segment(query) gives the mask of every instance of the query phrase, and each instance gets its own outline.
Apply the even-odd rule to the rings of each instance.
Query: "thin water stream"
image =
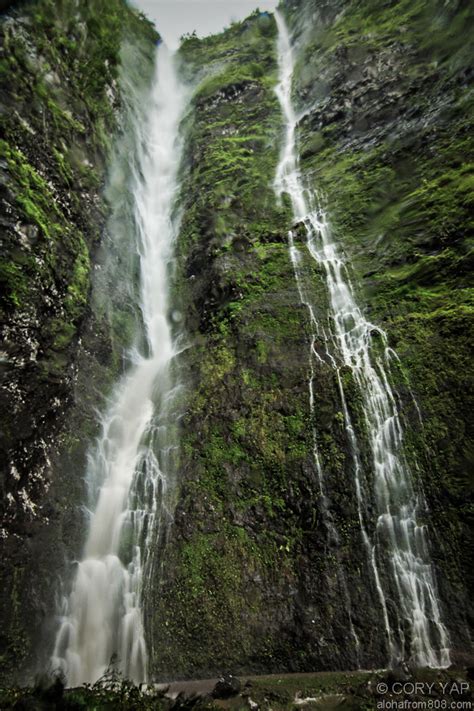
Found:
[[[277,194],[289,194],[295,220],[305,225],[306,247],[311,257],[323,269],[329,301],[330,315],[328,333],[318,322],[310,299],[305,293],[300,266],[302,254],[295,242],[293,233],[289,233],[289,248],[301,301],[308,308],[312,332],[310,348],[310,406],[314,410],[313,375],[317,354],[315,343],[320,344],[327,363],[336,370],[348,441],[352,452],[355,490],[361,535],[377,592],[385,628],[389,665],[395,665],[403,658],[418,666],[445,667],[450,664],[448,633],[442,622],[433,567],[430,557],[426,526],[419,523],[420,513],[425,507],[421,494],[416,490],[412,473],[404,453],[404,430],[394,393],[390,384],[390,362],[393,356],[384,332],[366,319],[357,303],[347,266],[334,239],[325,213],[319,204],[318,195],[307,186],[300,170],[296,138],[298,121],[292,102],[294,62],[290,35],[283,17],[277,10],[276,17],[279,32],[278,47],[280,76],[277,93],[286,124],[285,137],[275,180]],[[363,471],[360,458],[361,444],[351,418],[340,373],[340,367],[350,368],[361,395],[372,463],[372,478]],[[315,445],[315,456],[324,510],[331,510],[325,490],[325,477]],[[382,343],[382,349],[375,347],[375,339]],[[371,503],[376,511],[374,522]]]

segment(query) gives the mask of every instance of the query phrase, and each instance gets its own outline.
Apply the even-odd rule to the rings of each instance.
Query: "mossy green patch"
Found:
[[[111,145],[126,112],[127,93],[123,84],[123,59],[135,67],[134,90],[147,85],[153,74],[157,34],[150,22],[122,1],[75,3],[70,0],[9,3],[0,23],[0,76],[2,103],[1,130],[2,258],[0,262],[0,320],[2,324],[2,401],[0,424],[2,499],[2,528],[1,621],[0,669],[3,681],[26,673],[52,641],[43,637],[44,617],[55,618],[53,586],[69,553],[74,559],[83,533],[76,507],[83,503],[82,479],[88,442],[96,435],[97,392],[105,392],[122,366],[123,347],[131,342],[130,328],[115,330],[91,296],[91,275],[109,209],[102,195]],[[122,311],[134,310],[127,302]]]
[[[315,28],[304,28],[300,17],[290,16],[295,28],[304,38],[297,63],[295,87],[312,107],[299,126],[303,174],[321,197],[335,237],[349,263],[358,298],[373,322],[382,326],[401,360],[392,369],[407,429],[407,452],[428,498],[434,552],[448,623],[458,640],[464,636],[464,609],[451,601],[473,582],[464,557],[472,519],[472,479],[471,426],[465,415],[472,408],[472,360],[469,355],[473,321],[472,243],[473,239],[472,202],[473,188],[472,91],[464,79],[472,44],[464,45],[465,27],[474,28],[474,11],[464,4],[397,0],[386,5],[369,1],[347,6],[342,13],[329,12]],[[342,374],[350,408],[357,422],[362,422],[360,405],[346,373]],[[327,435],[322,454],[332,463],[341,459]],[[412,394],[418,401],[423,421],[421,428]],[[460,504],[461,490],[467,503]]]

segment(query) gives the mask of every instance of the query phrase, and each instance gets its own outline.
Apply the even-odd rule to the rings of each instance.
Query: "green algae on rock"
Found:
[[[246,63],[255,61],[245,39],[258,31],[249,24],[269,21],[258,15],[209,40],[188,39],[181,49],[183,60],[209,70],[195,94],[195,113],[189,127],[189,164],[183,172],[183,228],[179,244],[181,268],[188,279],[182,293],[195,352],[182,358],[190,380],[190,402],[183,435],[183,490],[165,556],[166,564],[149,612],[164,643],[157,655],[157,672],[204,675],[224,662],[232,670],[346,668],[357,663],[346,648],[349,633],[336,567],[342,564],[353,601],[354,626],[365,647],[365,664],[372,665],[383,658],[383,632],[375,610],[367,605],[368,595],[352,481],[353,476],[336,377],[329,367],[320,366],[314,377],[316,429],[319,449],[328,478],[333,517],[341,538],[337,552],[328,545],[311,458],[310,416],[305,390],[306,314],[298,307],[285,242],[291,220],[285,202],[268,212],[265,196],[273,178],[268,145],[265,158],[258,153],[259,128],[249,116],[258,95],[258,105],[266,104],[264,136],[278,136],[281,120],[271,105],[277,58],[261,41],[258,56],[267,69],[263,79]],[[468,55],[460,35],[463,22],[472,25],[472,12],[453,5],[433,13],[424,3],[328,3],[317,1],[283,3],[298,41],[295,97],[302,111],[299,132],[303,169],[323,195],[334,230],[352,264],[361,302],[388,334],[402,361],[393,374],[408,425],[407,455],[415,464],[429,504],[434,558],[454,649],[460,659],[466,650],[470,564],[461,541],[468,535],[471,505],[463,503],[469,489],[466,406],[472,376],[468,360],[469,288],[470,170]],[[319,318],[326,319],[327,297],[318,267],[308,260],[301,267],[313,287]],[[362,400],[350,372],[341,371],[348,403],[363,438]],[[420,405],[425,424],[421,427],[415,401]],[[367,450],[360,457],[370,470]],[[253,218],[267,213],[266,224]],[[257,155],[257,174],[251,160]]]
[[[22,679],[47,659],[51,622],[54,618],[58,571],[77,553],[82,541],[80,504],[84,501],[83,471],[88,437],[94,435],[97,392],[106,393],[106,384],[121,365],[121,351],[128,338],[123,328],[110,323],[109,313],[100,304],[101,285],[91,288],[101,267],[100,244],[110,210],[104,190],[109,159],[116,152],[112,135],[120,132],[125,116],[126,93],[121,76],[123,63],[133,64],[129,56],[133,47],[142,68],[134,81],[145,85],[153,70],[154,48],[158,35],[150,24],[120,1],[83,3],[39,1],[17,3],[1,17],[0,97],[2,106],[1,176],[2,218],[2,256],[0,264],[3,380],[0,417],[2,464],[1,665],[2,677]],[[116,290],[107,297],[117,303],[116,318],[130,310]]]
[[[175,362],[183,381],[179,483],[174,520],[155,543],[153,572],[144,590],[147,639],[154,678],[203,677],[228,669],[236,673],[356,669],[340,569],[352,596],[352,624],[364,647],[364,664],[375,669],[386,662],[384,633],[365,572],[350,451],[337,377],[325,362],[313,374],[314,408],[308,402],[310,323],[300,300],[288,251],[288,229],[301,245],[305,229],[294,224],[288,200],[277,203],[273,186],[284,124],[274,90],[277,82],[276,28],[273,16],[258,12],[216,36],[184,39],[179,54],[182,75],[195,87],[191,107],[181,126],[187,144],[177,208],[183,215],[172,270],[173,307],[184,320],[186,347]],[[4,678],[25,677],[49,650],[36,651],[38,640],[50,641],[58,572],[79,554],[84,535],[82,475],[88,442],[97,434],[96,401],[106,397],[139,320],[136,255],[130,255],[127,169],[133,149],[124,105],[128,94],[149,82],[157,36],[150,24],[119,0],[86,2],[38,0],[18,3],[2,17],[1,100],[4,107],[1,173],[4,245],[0,264],[1,308],[5,340],[2,367],[6,380],[0,417],[6,465],[1,477],[5,503],[2,563],[1,667]],[[473,12],[463,0],[389,0],[284,0],[281,5],[293,33],[296,63],[293,97],[300,114],[297,133],[302,172],[323,198],[335,235],[350,264],[358,299],[373,323],[383,327],[400,358],[391,375],[407,423],[406,449],[429,505],[422,515],[430,527],[439,592],[456,662],[469,661],[468,630],[472,623],[472,368],[472,42]],[[360,435],[362,464],[370,471],[361,393],[350,367],[339,370],[350,412]],[[305,254],[300,266],[321,323],[328,318],[328,297],[321,268]],[[337,541],[331,538],[315,471],[313,430],[326,474]],[[257,703],[283,709],[293,705],[293,685],[272,698],[255,682]],[[336,686],[310,681],[307,693],[338,693]],[[133,73],[123,85],[119,75],[124,63]]]
[[[474,12],[461,3],[392,2],[385,7],[373,2],[346,4],[343,12],[319,2],[306,3],[301,14],[289,0],[289,15],[301,40],[295,95],[302,108],[311,107],[300,120],[302,168],[323,196],[333,228],[354,269],[354,279],[372,321],[384,327],[401,362],[397,385],[410,431],[412,453],[418,458],[420,480],[428,501],[434,556],[454,649],[462,655],[472,614],[472,564],[467,550],[472,550],[472,451],[472,427],[468,417],[472,395],[472,359],[469,352],[473,334],[472,289],[472,73],[470,40],[465,42],[465,28],[474,26]],[[316,12],[319,20],[311,27],[304,23],[304,12]],[[424,422],[421,428],[411,395],[415,395]]]

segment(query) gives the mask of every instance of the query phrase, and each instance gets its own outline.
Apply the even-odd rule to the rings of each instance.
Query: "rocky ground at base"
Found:
[[[169,711],[195,711],[226,709],[230,711],[282,711],[302,709],[341,709],[357,711],[376,709],[472,709],[472,686],[474,674],[472,669],[422,670],[410,672],[405,668],[394,671],[326,672],[240,677],[225,674],[218,679],[179,681],[166,684],[137,686],[118,677],[113,673],[107,674],[95,684],[66,690],[59,679],[52,684],[42,680],[33,688],[0,689],[0,708],[27,711],[68,711],[116,709],[120,710],[131,709]]]

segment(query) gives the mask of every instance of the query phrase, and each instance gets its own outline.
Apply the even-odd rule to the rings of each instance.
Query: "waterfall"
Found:
[[[130,236],[131,243],[136,239],[140,268],[140,304],[145,334],[145,348],[135,347],[128,370],[114,388],[108,408],[101,418],[101,433],[89,457],[87,477],[91,489],[96,495],[83,557],[79,562],[69,597],[65,601],[52,659],[52,667],[64,671],[69,686],[96,681],[108,667],[113,657],[124,676],[140,683],[147,678],[147,657],[142,606],[143,585],[149,568],[148,552],[153,534],[166,512],[166,490],[171,485],[168,467],[169,451],[173,446],[170,421],[171,404],[177,388],[173,381],[170,366],[177,349],[169,318],[168,278],[178,224],[172,216],[176,193],[181,151],[179,125],[186,103],[186,94],[177,77],[173,56],[162,43],[157,50],[155,75],[144,117],[144,107],[135,107],[136,155],[131,155],[135,234]]]
[[[388,346],[386,333],[366,319],[357,303],[348,268],[333,237],[326,215],[319,203],[318,195],[307,186],[300,170],[296,144],[297,118],[292,102],[293,55],[290,36],[282,15],[277,10],[279,68],[280,76],[276,91],[286,123],[285,137],[275,180],[276,193],[289,195],[295,220],[303,224],[306,232],[306,247],[310,256],[323,269],[329,299],[330,325],[328,332],[317,322],[309,297],[305,293],[299,265],[303,256],[295,243],[293,232],[289,233],[289,248],[301,301],[308,308],[312,332],[310,348],[310,407],[314,411],[313,375],[316,357],[332,366],[336,372],[348,441],[351,448],[361,537],[378,595],[386,637],[389,665],[393,666],[403,658],[418,666],[447,667],[450,663],[448,634],[442,622],[426,527],[419,523],[419,514],[425,507],[423,497],[415,488],[409,464],[404,454],[404,430],[395,395],[390,384],[390,363],[395,354]],[[350,368],[361,395],[372,463],[373,486],[369,487],[360,459],[361,446],[347,405],[340,368]],[[315,456],[324,510],[329,508],[324,486],[324,473],[316,450]],[[319,356],[314,346],[320,344],[323,356]]]

